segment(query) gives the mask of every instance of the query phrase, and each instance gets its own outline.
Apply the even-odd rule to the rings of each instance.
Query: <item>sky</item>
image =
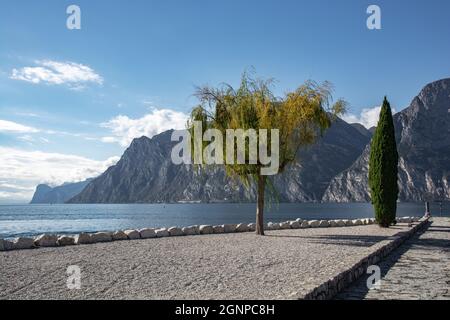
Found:
[[[134,137],[151,136],[166,130],[183,128],[189,111],[197,102],[193,95],[196,86],[208,84],[215,86],[224,82],[237,85],[243,71],[253,69],[259,77],[276,79],[275,93],[280,96],[310,79],[320,82],[331,81],[335,87],[334,98],[343,98],[350,103],[349,112],[344,118],[350,122],[359,122],[369,127],[376,123],[379,105],[386,94],[396,112],[405,108],[425,84],[450,76],[450,2],[446,0],[345,1],[257,0],[160,0],[107,1],[103,0],[44,0],[36,1],[10,0],[1,2],[0,19],[0,203],[29,202],[37,183],[46,183],[53,186],[68,182],[80,181],[97,175],[116,162]],[[377,4],[381,10],[381,30],[369,30],[366,25],[368,5]],[[74,4],[81,8],[81,30],[69,30],[66,25],[68,6]]]

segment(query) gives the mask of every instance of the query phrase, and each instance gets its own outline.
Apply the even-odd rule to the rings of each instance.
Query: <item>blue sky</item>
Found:
[[[183,123],[185,115],[196,102],[192,95],[195,85],[227,83],[236,84],[244,70],[253,66],[259,76],[277,79],[277,93],[281,95],[287,90],[293,89],[308,79],[319,81],[330,80],[335,86],[335,98],[344,97],[351,105],[347,119],[369,123],[376,116],[375,108],[386,94],[397,112],[404,108],[426,83],[450,76],[450,2],[445,0],[345,1],[228,0],[154,1],[145,0],[121,1],[42,0],[38,1],[1,1],[0,21],[0,202],[23,201],[29,197],[35,184],[42,182],[56,184],[66,181],[76,181],[99,173],[116,160],[134,136],[144,134],[151,135]],[[382,15],[382,30],[368,30],[366,26],[367,8],[371,4],[380,5]],[[71,3],[81,7],[81,30],[67,30],[66,25],[66,9]]]

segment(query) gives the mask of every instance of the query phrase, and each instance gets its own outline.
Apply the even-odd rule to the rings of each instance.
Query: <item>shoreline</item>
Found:
[[[184,227],[173,226],[168,228],[147,228],[110,231],[84,232],[76,234],[68,234],[46,233],[28,237],[0,238],[0,251],[7,251],[29,249],[34,249],[46,247],[60,247],[72,245],[88,244],[117,241],[180,236],[200,235],[230,233],[249,232],[254,232],[256,228],[256,223],[241,223],[237,224],[207,225],[195,225]],[[375,224],[375,218],[347,219],[319,220],[304,220],[299,218],[292,220],[280,222],[271,222],[265,223],[264,229],[267,231],[291,229],[324,228],[333,227],[345,227]],[[424,218],[414,217],[398,217],[397,222],[411,223],[420,221]]]

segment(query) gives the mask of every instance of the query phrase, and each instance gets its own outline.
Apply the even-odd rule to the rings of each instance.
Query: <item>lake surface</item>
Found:
[[[255,221],[255,204],[249,203],[239,204],[80,204],[30,205],[0,205],[0,238],[35,235],[43,233],[71,234],[81,232],[110,231],[130,228],[184,226],[200,224],[250,223]],[[334,203],[300,203],[298,204],[273,204],[266,209],[265,221],[279,222],[297,218],[310,219],[327,219],[350,218],[373,217],[372,205],[365,203],[338,204]],[[399,203],[397,216],[422,216],[424,212],[424,203]],[[439,207],[438,203],[431,203],[431,213],[439,216]],[[449,216],[450,210],[450,204],[446,203],[443,207],[444,215]]]

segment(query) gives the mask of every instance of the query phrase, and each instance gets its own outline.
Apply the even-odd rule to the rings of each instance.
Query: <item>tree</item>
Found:
[[[201,121],[203,132],[210,128],[219,129],[224,135],[228,129],[252,129],[256,130],[263,129],[279,129],[279,150],[272,149],[271,137],[266,141],[271,153],[278,152],[278,160],[277,171],[281,173],[287,165],[296,159],[296,155],[300,147],[311,144],[329,127],[334,116],[343,113],[345,109],[345,101],[339,100],[334,105],[330,105],[332,88],[330,83],[326,82],[320,85],[310,80],[294,91],[286,93],[283,98],[276,98],[272,91],[273,80],[254,79],[244,72],[239,88],[235,89],[227,84],[214,88],[207,86],[197,88],[196,95],[201,104],[193,109],[188,126],[192,133],[194,121]],[[249,161],[250,150],[249,144],[245,143],[245,163],[238,164],[237,162],[224,164],[227,174],[232,177],[240,179],[247,188],[255,186],[257,195],[256,224],[256,234],[264,235],[264,220],[263,216],[266,190],[271,193],[275,191],[271,182],[270,176],[262,175],[261,170],[265,165],[258,159],[257,163]],[[233,152],[231,156],[235,160],[237,156],[233,138],[233,147],[232,152],[224,146],[223,151],[225,158]],[[243,137],[245,142],[249,137]],[[258,152],[262,145],[258,145]],[[259,139],[261,143],[261,135]]]
[[[398,155],[395,137],[394,125],[390,105],[386,97],[385,97],[381,108],[379,121],[372,140],[369,164],[369,185],[371,192],[371,198],[375,211],[375,217],[378,224],[382,227],[386,227],[395,222],[398,193]]]

